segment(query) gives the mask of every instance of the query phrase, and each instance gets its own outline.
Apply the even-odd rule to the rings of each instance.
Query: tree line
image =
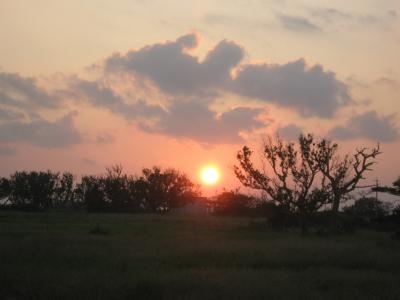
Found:
[[[7,178],[0,178],[0,196],[8,207],[19,209],[37,211],[56,208],[83,208],[90,212],[166,212],[174,208],[182,206],[192,201],[200,194],[198,186],[191,181],[187,175],[171,168],[164,170],[158,167],[148,168],[143,169],[141,175],[128,175],[124,173],[121,165],[116,165],[107,169],[104,175],[84,175],[78,183],[74,174],[67,172],[61,173],[49,171],[18,171]]]
[[[363,196],[350,206],[343,207],[343,203],[351,197],[350,193],[359,187],[359,183],[372,168],[381,152],[379,147],[356,149],[352,155],[340,156],[338,144],[325,139],[316,140],[312,134],[300,136],[296,142],[284,142],[279,136],[266,138],[262,145],[261,162],[258,166],[254,159],[252,150],[245,145],[237,154],[237,163],[234,167],[234,173],[243,186],[259,191],[258,196],[252,196],[241,193],[237,190],[224,191],[213,198],[213,211],[216,215],[264,217],[270,226],[277,227],[299,226],[303,233],[307,233],[310,226],[317,224],[334,231],[343,230],[349,223],[364,226],[388,221],[400,223],[400,207],[392,209],[377,199]],[[49,171],[18,171],[8,177],[0,178],[0,199],[3,207],[35,211],[60,208],[83,209],[89,212],[126,212],[130,213],[151,212],[168,212],[200,199],[201,194],[199,186],[192,182],[187,175],[173,168],[162,169],[158,167],[144,168],[139,175],[127,175],[120,164],[107,168],[103,175],[84,175],[79,182],[73,174],[68,172],[60,173]],[[400,178],[393,183],[393,187],[378,187],[373,190],[400,196]]]

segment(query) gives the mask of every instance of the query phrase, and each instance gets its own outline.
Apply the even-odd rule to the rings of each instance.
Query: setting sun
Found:
[[[201,180],[206,184],[210,185],[214,184],[218,181],[220,176],[217,168],[213,166],[207,166],[203,168],[201,172]]]

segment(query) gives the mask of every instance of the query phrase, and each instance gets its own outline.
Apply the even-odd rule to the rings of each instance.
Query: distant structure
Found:
[[[0,198],[0,206],[7,206],[11,205],[11,203],[8,197],[3,197],[5,198]]]
[[[207,197],[196,197],[193,201],[181,207],[174,209],[173,212],[177,214],[188,215],[204,214],[211,213],[210,206],[210,202]]]

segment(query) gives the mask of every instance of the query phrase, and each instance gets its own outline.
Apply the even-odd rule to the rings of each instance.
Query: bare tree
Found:
[[[317,146],[312,154],[313,158],[312,159],[317,163],[318,167],[328,184],[330,190],[332,207],[333,219],[336,226],[337,216],[341,202],[346,199],[346,196],[351,192],[356,189],[360,180],[364,179],[364,173],[371,170],[372,165],[376,163],[375,158],[381,153],[379,144],[375,147],[370,149],[366,148],[357,149],[352,156],[346,155],[341,158],[338,154],[338,145],[327,140],[323,139],[317,144]]]
[[[259,168],[255,167],[252,161],[252,151],[246,146],[236,155],[239,162],[239,166],[234,166],[234,170],[237,177],[244,186],[264,191],[270,200],[277,204],[297,213],[299,215],[303,233],[307,232],[307,217],[309,213],[317,210],[324,204],[323,197],[316,197],[317,193],[313,190],[313,184],[319,172],[319,165],[315,162],[313,154],[317,151],[313,136],[309,135],[300,135],[297,146],[293,143],[285,143],[277,136],[275,140],[268,136],[263,148],[262,158],[263,168]]]

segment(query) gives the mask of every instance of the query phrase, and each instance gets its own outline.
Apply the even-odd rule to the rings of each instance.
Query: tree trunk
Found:
[[[301,234],[304,236],[308,235],[309,231],[308,232],[308,227],[307,216],[305,212],[300,212],[300,218]]]
[[[340,201],[341,198],[339,194],[335,194],[333,199],[332,208],[332,212],[336,213],[337,214],[339,210],[340,202]]]
[[[338,220],[339,211],[340,201],[341,198],[339,194],[335,194],[333,200],[332,207],[331,222],[332,230],[335,232],[337,232],[339,228]]]

